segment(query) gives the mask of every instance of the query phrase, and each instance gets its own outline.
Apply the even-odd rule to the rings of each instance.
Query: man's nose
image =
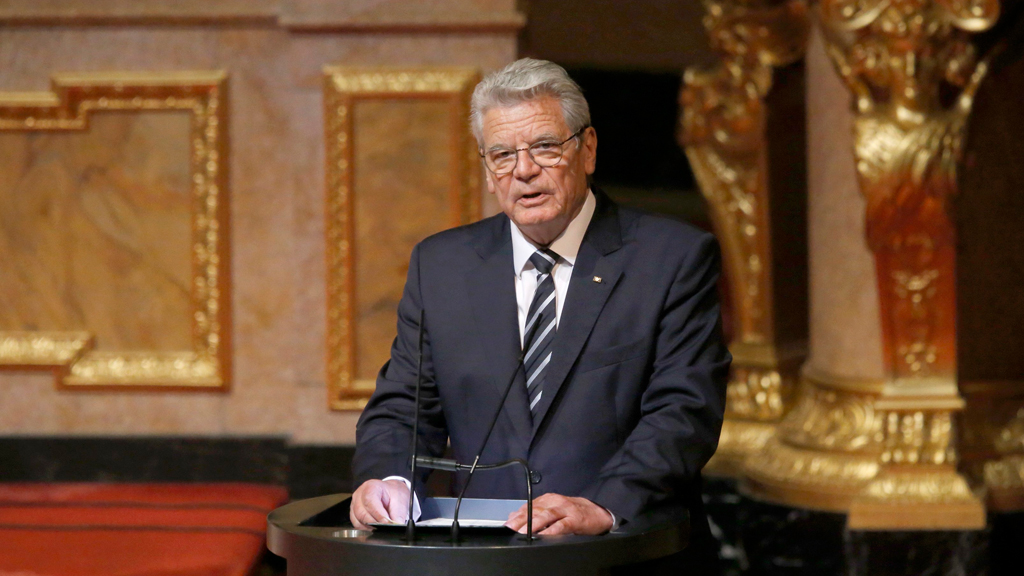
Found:
[[[538,175],[542,171],[542,167],[537,164],[527,150],[517,150],[517,162],[513,174],[518,179],[526,181],[531,180]]]

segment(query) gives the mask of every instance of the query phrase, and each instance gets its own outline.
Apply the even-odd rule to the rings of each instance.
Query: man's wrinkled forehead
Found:
[[[483,139],[482,146],[489,147],[496,145],[517,145],[523,143],[530,143],[539,139],[549,138],[560,139],[568,129],[560,104],[556,99],[549,97],[528,100],[511,106],[495,106],[485,112],[483,118]]]

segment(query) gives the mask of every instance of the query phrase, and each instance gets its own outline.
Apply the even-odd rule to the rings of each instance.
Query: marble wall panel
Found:
[[[4,294],[4,304],[0,309],[0,330],[86,330],[96,335],[96,350],[122,350],[141,349],[171,351],[191,348],[190,249],[191,244],[190,117],[187,112],[114,113],[92,115],[89,130],[82,132],[0,132],[0,269],[8,272],[0,276],[0,293]]]
[[[447,101],[391,99],[357,101],[353,106],[353,197],[355,222],[355,302],[354,311],[356,363],[354,375],[357,380],[374,380],[381,367],[390,358],[390,346],[396,334],[396,310],[404,288],[410,252],[418,241],[451,225],[450,181],[452,136],[450,128],[451,106]]]
[[[881,378],[884,374],[880,325],[880,313],[873,256],[867,246],[864,235],[864,202],[857,183],[853,154],[852,115],[849,96],[826,54],[820,35],[814,33],[807,49],[807,87],[810,305],[810,367],[831,375],[861,378]]]
[[[285,434],[297,443],[347,443],[354,440],[355,415],[328,411],[324,371],[324,165],[321,68],[325,65],[472,66],[488,72],[516,58],[514,33],[435,33],[397,34],[293,33],[270,25],[235,25],[228,27],[207,26],[147,27],[0,27],[0,91],[48,90],[50,74],[56,71],[221,69],[227,71],[231,148],[229,162],[231,189],[234,377],[229,394],[188,394],[72,393],[55,391],[50,374],[0,372],[0,434]],[[484,210],[494,213],[494,202],[487,202]]]

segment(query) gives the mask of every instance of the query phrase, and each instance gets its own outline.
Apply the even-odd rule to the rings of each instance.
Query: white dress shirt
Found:
[[[596,200],[592,192],[588,191],[585,201],[579,213],[566,228],[547,248],[560,256],[551,272],[555,286],[556,326],[560,319],[572,272],[582,241],[596,208]],[[513,222],[511,228],[516,295],[521,346],[528,313],[538,285],[538,272],[529,259],[539,248],[526,238]]]

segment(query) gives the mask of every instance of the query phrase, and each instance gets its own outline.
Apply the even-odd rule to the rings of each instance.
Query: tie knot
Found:
[[[547,249],[538,249],[535,253],[531,255],[530,260],[539,273],[545,275],[550,274],[551,270],[559,257],[557,254]]]

